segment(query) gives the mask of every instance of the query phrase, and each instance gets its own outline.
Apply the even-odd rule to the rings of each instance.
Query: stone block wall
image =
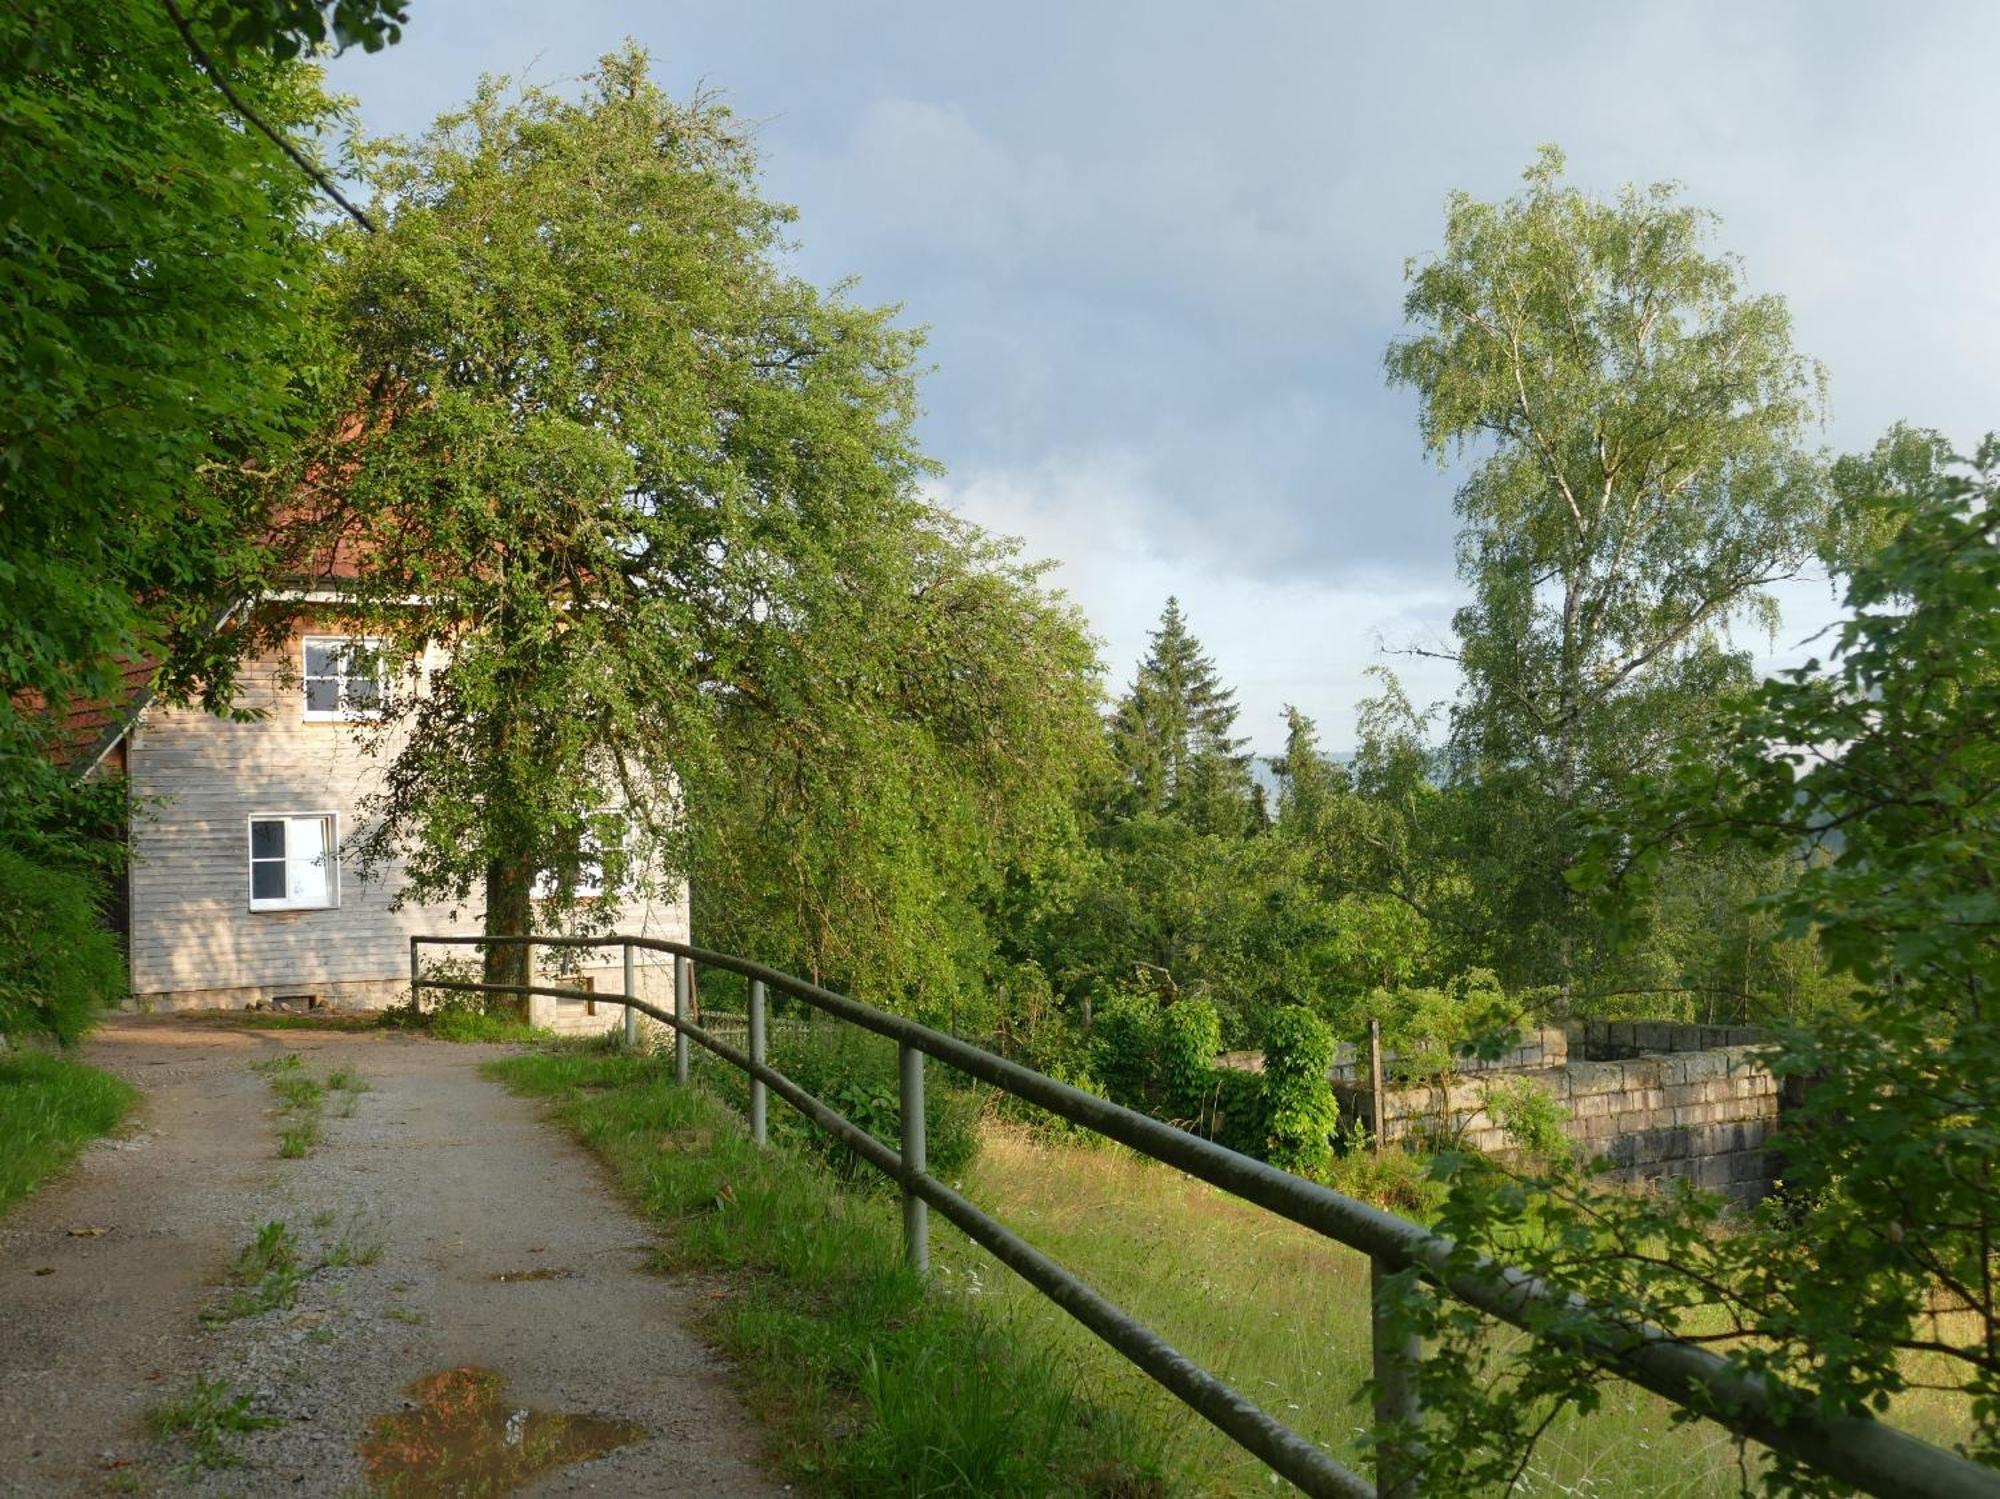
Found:
[[[1682,1176],[1744,1204],[1755,1203],[1770,1191],[1775,1169],[1765,1143],[1777,1120],[1780,1103],[1778,1081],[1758,1060],[1755,1046],[1739,1044],[1706,1049],[1670,1050],[1618,1060],[1579,1061],[1515,1073],[1553,1096],[1568,1111],[1567,1135],[1593,1157],[1607,1158],[1610,1179],[1637,1185]],[[1442,1085],[1389,1089],[1384,1100],[1385,1136],[1391,1142],[1438,1134],[1475,1149],[1504,1154],[1512,1144],[1486,1108],[1487,1090],[1495,1078],[1490,1074]],[[1335,1081],[1334,1088],[1343,1116],[1365,1121],[1371,1116],[1372,1094],[1365,1082]],[[1629,1025],[1607,1047],[1640,1044]]]
[[[1713,1050],[1754,1045],[1767,1039],[1764,1032],[1752,1027],[1709,1026],[1676,1021],[1568,1021],[1563,1028],[1571,1055],[1590,1060],[1619,1060],[1649,1055]]]
[[[1461,1074],[1482,1074],[1561,1066],[1570,1056],[1571,1040],[1566,1030],[1555,1027],[1544,1027],[1523,1034],[1520,1044],[1492,1060],[1460,1058],[1455,1061],[1455,1069]],[[1328,1076],[1333,1082],[1353,1081],[1368,1082],[1370,1068],[1366,1045],[1339,1043]],[[1392,1050],[1384,1053],[1384,1068],[1392,1070],[1398,1057]],[[1262,1070],[1259,1056],[1256,1070]]]

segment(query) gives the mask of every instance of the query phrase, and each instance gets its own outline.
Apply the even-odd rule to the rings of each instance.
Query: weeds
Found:
[[[364,1236],[358,1225],[351,1224],[345,1234],[328,1249],[321,1261],[321,1267],[330,1268],[367,1267],[378,1263],[384,1251],[384,1242],[378,1237]]]
[[[24,1050],[0,1058],[0,1139],[7,1143],[0,1151],[0,1213],[70,1162],[91,1141],[115,1129],[138,1098],[135,1090],[119,1078],[65,1057]]]
[[[302,1275],[296,1241],[284,1221],[276,1220],[260,1225],[255,1239],[243,1249],[228,1278],[238,1288],[223,1306],[204,1315],[204,1321],[212,1326],[275,1309],[288,1308],[294,1303]]]
[[[307,1074],[303,1058],[295,1051],[254,1064],[252,1069],[264,1076],[277,1099],[285,1123],[279,1134],[278,1153],[281,1158],[296,1159],[306,1157],[321,1139],[322,1118],[329,1092],[339,1094],[338,1117],[352,1117],[357,1096],[368,1089],[368,1083],[350,1066],[337,1067],[322,1081]]]
[[[516,1014],[487,1012],[475,998],[454,996],[425,1011],[403,1005],[383,1012],[378,1023],[385,1028],[417,1031],[443,1041],[463,1043],[539,1043],[554,1040],[552,1032],[532,1026]],[[433,976],[443,976],[450,970],[442,965],[433,971]]]
[[[786,1440],[782,1462],[791,1477],[819,1492],[850,1495],[910,1492],[1021,1495],[1067,1492],[1142,1496],[1160,1493],[1155,1444],[1128,1417],[1079,1390],[1077,1364],[1046,1338],[1024,1343],[1012,1322],[988,1313],[973,1297],[927,1286],[901,1263],[898,1207],[889,1196],[842,1191],[812,1159],[787,1147],[759,1151],[720,1100],[699,1088],[677,1089],[657,1064],[639,1056],[573,1052],[538,1053],[489,1063],[486,1070],[520,1093],[553,1099],[557,1116],[612,1165],[623,1187],[664,1230],[663,1265],[722,1273],[730,1288],[708,1306],[705,1330],[745,1368],[750,1401]]]
[[[233,1466],[240,1460],[234,1449],[234,1437],[281,1424],[278,1418],[252,1413],[250,1395],[235,1395],[227,1381],[197,1377],[186,1395],[152,1409],[147,1418],[149,1429],[160,1438],[182,1437],[189,1446],[192,1465],[199,1470]]]

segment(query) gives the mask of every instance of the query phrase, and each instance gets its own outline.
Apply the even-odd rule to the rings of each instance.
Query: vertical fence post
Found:
[[[410,993],[410,1007],[413,1015],[419,1012],[420,961],[419,950],[421,938],[413,934],[409,943]]]
[[[748,1047],[751,1060],[759,1065],[765,1063],[767,1050],[765,1017],[766,993],[764,981],[754,979],[749,982],[748,1001]],[[765,1082],[753,1075],[749,1083],[750,1126],[753,1142],[760,1147],[767,1143],[767,1100]]]
[[[1371,1150],[1378,1155],[1385,1149],[1386,1105],[1384,1095],[1384,1076],[1382,1054],[1380,1020],[1372,1017],[1369,1025],[1370,1107]]]
[[[689,1008],[689,959],[676,953],[674,960],[675,985],[673,1015],[677,1022],[686,1018]],[[685,1084],[689,1081],[690,1044],[684,1032],[676,1024],[675,1031],[675,1076],[677,1084]]]
[[[1375,1449],[1375,1474],[1378,1499],[1413,1499],[1417,1492],[1416,1452],[1408,1445],[1408,1438],[1382,1442],[1383,1433],[1391,1426],[1415,1427],[1421,1417],[1417,1373],[1422,1354],[1421,1340],[1415,1333],[1395,1327],[1384,1283],[1395,1270],[1378,1257],[1370,1257],[1372,1371],[1375,1387],[1373,1415],[1378,1443]]]
[[[899,1045],[901,1157],[905,1172],[922,1173],[927,1169],[926,1150],[923,1052],[904,1042]],[[927,1204],[905,1186],[902,1195],[906,1262],[921,1275],[929,1271]]]
[[[632,943],[628,941],[623,944],[623,993],[627,1002],[624,1008],[623,1031],[623,1043],[628,1050],[636,1048],[638,1035],[637,1028],[638,1013],[629,1002],[636,997],[635,955]]]

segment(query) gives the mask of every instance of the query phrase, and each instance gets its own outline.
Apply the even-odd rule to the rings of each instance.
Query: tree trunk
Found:
[[[489,935],[523,935],[531,932],[533,917],[532,898],[533,870],[522,860],[495,859],[488,862],[485,882],[486,904],[484,930]],[[532,951],[524,944],[511,944],[484,949],[483,978],[487,984],[526,985],[532,981]],[[488,995],[488,1012],[516,1015],[525,1021],[528,1017],[529,996]]]

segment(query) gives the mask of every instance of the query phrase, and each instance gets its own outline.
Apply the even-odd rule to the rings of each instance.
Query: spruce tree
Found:
[[[1253,805],[1250,757],[1242,748],[1247,741],[1233,734],[1237,711],[1234,691],[1222,685],[1214,664],[1190,631],[1176,598],[1169,598],[1131,688],[1115,709],[1110,726],[1112,748],[1123,778],[1128,810],[1176,815],[1208,832],[1248,827]]]

